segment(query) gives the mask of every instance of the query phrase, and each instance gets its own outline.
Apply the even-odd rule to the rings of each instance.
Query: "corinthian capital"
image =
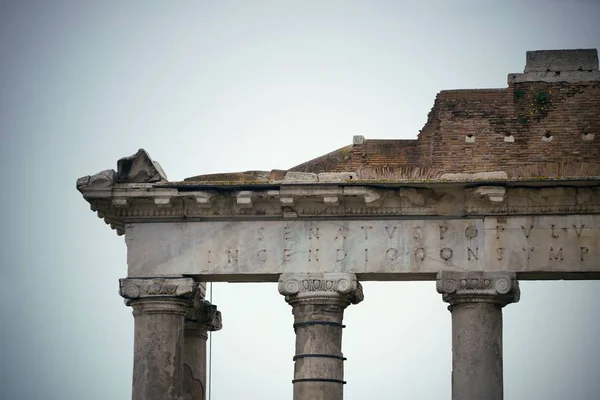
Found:
[[[437,291],[443,295],[443,300],[453,305],[464,303],[481,302],[489,302],[499,304],[502,306],[519,301],[520,295],[519,285],[514,272],[485,272],[481,271],[465,272],[443,271],[438,273],[437,278],[436,287]]]
[[[279,293],[286,296],[286,301],[291,302],[321,302],[336,301],[349,304],[357,304],[364,299],[361,285],[354,274],[350,273],[300,273],[296,274],[281,274],[278,286]]]

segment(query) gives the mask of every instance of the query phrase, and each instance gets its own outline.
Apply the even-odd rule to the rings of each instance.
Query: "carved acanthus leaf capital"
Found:
[[[201,289],[198,283],[191,278],[152,278],[146,279],[132,278],[120,279],[120,295],[126,299],[128,303],[139,300],[158,299],[187,300],[192,304],[193,298],[197,292]]]
[[[280,294],[284,295],[290,304],[298,302],[311,303],[315,303],[333,301],[338,301],[349,304],[356,304],[362,301],[364,297],[361,284],[358,281],[355,274],[349,273],[301,273],[295,274],[282,274],[280,277],[278,287]]]
[[[481,302],[490,302],[499,304],[502,306],[519,301],[520,295],[519,285],[514,272],[486,272],[480,271],[464,272],[442,271],[437,274],[436,290],[443,295],[443,300],[453,305],[464,303]]]

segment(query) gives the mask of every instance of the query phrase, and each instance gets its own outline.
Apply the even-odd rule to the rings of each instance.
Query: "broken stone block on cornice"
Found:
[[[119,183],[145,183],[167,181],[166,175],[158,162],[152,160],[148,153],[144,149],[140,149],[136,154],[119,159],[117,163],[117,168],[116,181]]]
[[[503,186],[482,186],[475,189],[476,194],[482,197],[487,197],[490,201],[494,203],[498,203],[504,201],[506,190]]]
[[[285,176],[284,183],[308,182],[317,182],[318,180],[317,174],[313,173],[300,172],[292,171],[288,171]]]
[[[355,172],[324,172],[318,174],[318,182],[336,183],[341,182],[345,182],[349,180],[356,180],[357,176]]]
[[[508,176],[506,172],[502,171],[490,171],[492,172],[469,173],[445,173],[440,176],[439,180],[460,181],[468,181],[501,180],[507,180]]]
[[[372,203],[378,200],[381,196],[376,190],[364,187],[354,186],[343,187],[343,194],[346,196],[352,196],[363,197],[366,204]]]
[[[105,170],[91,176],[85,176],[78,179],[76,185],[77,189],[81,191],[83,189],[100,189],[109,188],[113,186],[115,182],[115,171],[111,169],[109,170]]]

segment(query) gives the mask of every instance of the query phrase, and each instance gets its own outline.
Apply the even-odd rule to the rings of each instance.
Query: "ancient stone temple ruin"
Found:
[[[341,400],[344,384],[342,341],[344,310],[364,300],[360,281],[437,280],[437,289],[452,314],[452,399],[503,399],[502,308],[519,300],[519,280],[600,279],[600,78],[597,50],[528,51],[524,73],[509,74],[507,88],[440,91],[417,140],[371,140],[357,135],[349,145],[287,170],[256,171],[196,176],[177,182],[168,181],[160,165],[143,150],[118,161],[116,169],[77,179],[77,187],[92,208],[119,235],[125,235],[128,271],[120,283],[120,293],[132,308],[135,321],[133,400],[205,399],[207,332],[221,329],[221,313],[205,299],[205,282],[279,282],[279,291],[293,312],[296,341],[292,384],[294,400],[324,399]]]

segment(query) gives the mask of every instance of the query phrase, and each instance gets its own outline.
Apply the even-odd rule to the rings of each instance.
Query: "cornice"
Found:
[[[279,190],[209,191],[186,191],[156,187],[151,184],[115,184],[111,187],[88,185],[79,189],[94,211],[120,235],[124,234],[125,224],[135,222],[145,222],[238,219],[260,219],[333,218],[344,217],[363,218],[386,217],[451,217],[478,216],[600,213],[600,188],[596,186],[584,187],[507,188],[500,186],[465,187],[461,186],[436,189],[425,188],[379,188],[334,186],[285,188]]]
[[[407,183],[387,182],[358,184],[354,181],[308,183],[295,180],[285,183],[236,186],[202,185],[176,185],[168,182],[159,164],[151,160],[147,153],[141,150],[135,155],[119,160],[119,171],[107,170],[77,179],[77,187],[95,212],[120,235],[124,235],[126,223],[145,222],[211,220],[249,220],[268,219],[281,220],[303,218],[311,219],[352,218],[440,217],[457,218],[471,216],[600,213],[600,180],[556,181],[525,182],[493,181],[470,182],[462,181],[444,182],[440,181]]]

